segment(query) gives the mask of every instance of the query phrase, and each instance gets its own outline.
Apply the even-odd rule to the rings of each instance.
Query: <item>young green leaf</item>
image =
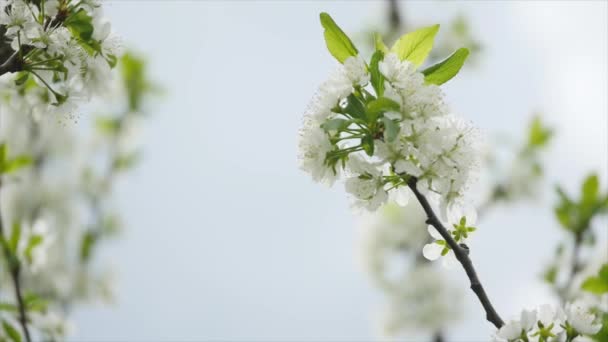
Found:
[[[532,121],[528,130],[528,148],[538,148],[543,146],[547,144],[551,137],[553,133],[551,129],[544,126],[539,116],[535,116]]]
[[[17,223],[15,223],[14,225],[13,223],[11,235],[9,239],[9,247],[12,253],[16,255],[17,249],[21,235],[21,225]]]
[[[364,104],[354,95],[352,94],[347,97],[347,104],[343,111],[348,114],[355,118],[365,119],[366,113]]]
[[[0,169],[1,169],[5,162],[7,157],[7,147],[6,143],[1,143],[0,146]]]
[[[15,83],[17,86],[21,86],[26,83],[29,77],[29,72],[25,71],[24,71],[20,73],[19,73],[16,79],[15,78]]]
[[[361,139],[361,146],[368,156],[373,156],[374,152],[374,141],[373,137],[369,136],[367,136]]]
[[[598,177],[595,173],[586,178],[582,186],[582,199],[581,201],[583,206],[594,206],[599,196],[599,182]]]
[[[383,112],[392,111],[400,111],[400,104],[391,99],[384,97],[380,97],[377,99],[372,101],[367,104],[367,111],[374,114],[378,114]]]
[[[64,24],[76,36],[85,41],[89,41],[92,37],[94,29],[92,22],[93,19],[83,8],[78,11],[67,18]]]
[[[0,174],[3,173],[8,174],[30,165],[32,163],[32,159],[28,156],[22,155],[20,155],[8,161],[6,161],[0,170]]]
[[[376,51],[382,51],[380,52],[385,53],[389,52],[389,50],[387,46],[385,44],[383,40],[381,35],[378,33],[374,33],[374,42]]]
[[[373,55],[371,59],[369,71],[370,71],[371,84],[375,91],[378,97],[382,96],[384,92],[384,77],[379,69],[379,62],[383,59],[384,55],[383,51],[377,50]]]
[[[608,292],[608,264],[604,264],[600,270],[598,276],[593,276],[586,279],[581,286],[582,289],[588,292],[595,293],[593,294],[601,295]]]
[[[358,54],[358,51],[350,39],[340,28],[330,16],[328,13],[320,13],[320,20],[322,25],[325,30],[324,35],[327,47],[329,51],[340,63],[344,63],[347,58]]]
[[[6,321],[3,320],[2,323],[3,329],[13,342],[21,342],[21,336],[17,329],[12,326],[11,324]]]
[[[33,260],[33,252],[35,248],[43,242],[43,237],[40,235],[34,235],[32,236],[31,236],[26,247],[25,252],[25,257],[30,264]]]
[[[434,43],[434,39],[440,27],[439,24],[422,28],[404,35],[395,43],[391,49],[392,52],[396,53],[401,60],[407,60],[413,63],[414,65],[419,66],[424,62],[432,49]]]
[[[446,59],[422,71],[425,76],[426,83],[440,85],[446,82],[455,76],[460,70],[469,54],[469,50],[465,48],[460,48]]]

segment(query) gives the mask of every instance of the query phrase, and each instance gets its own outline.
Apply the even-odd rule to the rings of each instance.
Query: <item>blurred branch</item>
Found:
[[[478,277],[475,269],[469,256],[469,249],[464,245],[460,245],[456,242],[448,231],[443,225],[434,212],[425,196],[418,191],[417,186],[417,178],[411,177],[408,182],[408,186],[413,192],[426,213],[427,217],[426,223],[432,225],[441,235],[446,241],[448,245],[453,251],[457,259],[461,264],[465,271],[470,281],[470,286],[472,290],[476,295],[481,303],[486,313],[486,319],[494,325],[499,330],[504,324],[504,323],[494,308],[485,291]]]
[[[2,243],[2,247],[13,285],[15,289],[15,294],[18,310],[18,320],[22,328],[26,342],[31,342],[31,338],[27,322],[27,315],[22,293],[20,279],[20,266],[19,262],[10,250],[8,246],[1,213],[1,205],[0,208],[0,239]],[[2,180],[0,177],[0,191],[2,186]]]
[[[402,24],[402,19],[400,14],[398,0],[388,0],[389,4],[389,15],[390,29],[391,31],[400,29]]]

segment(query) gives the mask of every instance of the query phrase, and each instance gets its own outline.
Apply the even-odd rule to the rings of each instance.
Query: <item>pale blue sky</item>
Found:
[[[113,1],[106,3],[106,13],[125,42],[148,56],[154,77],[167,91],[145,124],[143,162],[119,184],[118,198],[128,227],[121,240],[107,245],[102,257],[116,266],[118,301],[113,307],[94,307],[78,311],[76,340],[311,340],[335,341],[370,340],[374,337],[373,319],[382,302],[357,263],[356,221],[349,208],[349,201],[339,185],[330,190],[312,182],[297,166],[297,131],[309,98],[336,64],[325,49],[317,13],[327,10],[347,32],[357,32],[378,17],[384,3],[377,1]],[[501,132],[517,137],[533,111],[542,111],[546,120],[557,128],[558,139],[548,155],[548,185],[559,182],[574,190],[587,171],[597,170],[607,182],[608,6],[606,2],[408,2],[407,18],[420,23],[447,23],[456,13],[466,13],[485,50],[478,68],[464,72],[444,87],[452,107],[489,134]],[[506,318],[517,313],[522,307],[540,304],[552,298],[537,277],[543,262],[548,259],[559,236],[549,208],[553,197],[548,193],[540,209],[527,203],[494,211],[480,228],[471,254],[479,273],[499,312]],[[492,330],[473,294],[466,291],[467,314],[462,324],[449,331],[450,341],[486,341]],[[467,283],[461,269],[451,270],[456,282]]]

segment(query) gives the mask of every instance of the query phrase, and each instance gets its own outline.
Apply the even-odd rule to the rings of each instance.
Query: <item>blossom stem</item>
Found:
[[[417,178],[411,177],[408,181],[408,186],[412,191],[423,208],[427,216],[427,223],[433,226],[441,235],[452,250],[464,269],[470,281],[471,290],[475,293],[482,305],[486,313],[486,319],[494,325],[498,330],[505,324],[494,308],[485,291],[478,277],[475,269],[470,258],[468,249],[459,245],[454,239],[438,218],[432,208],[425,196],[418,191],[417,186]]]
[[[10,276],[15,289],[15,293],[18,309],[18,320],[22,328],[26,342],[31,342],[31,338],[27,322],[27,315],[22,293],[21,289],[20,274],[20,264],[8,247],[6,240],[2,217],[0,209],[0,238],[2,241],[2,247],[9,271]],[[0,190],[1,188],[1,178],[0,180]]]

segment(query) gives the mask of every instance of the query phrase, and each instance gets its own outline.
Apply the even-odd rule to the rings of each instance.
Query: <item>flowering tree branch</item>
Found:
[[[408,181],[408,186],[413,192],[427,215],[427,223],[433,226],[441,235],[445,240],[448,245],[453,251],[457,259],[463,267],[471,283],[470,287],[476,295],[481,303],[486,313],[486,319],[494,325],[498,329],[502,327],[504,323],[494,308],[485,291],[478,277],[475,269],[469,256],[469,251],[466,247],[459,245],[437,217],[425,196],[418,191],[417,186],[417,178],[411,177]]]

